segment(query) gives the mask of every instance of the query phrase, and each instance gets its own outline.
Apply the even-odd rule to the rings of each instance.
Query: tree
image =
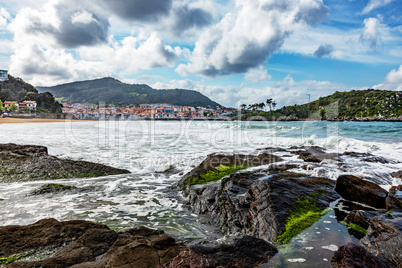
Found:
[[[262,103],[259,103],[259,109],[262,110],[263,110],[265,106],[266,106],[264,102],[260,102]]]
[[[322,107],[320,111],[321,120],[325,120],[326,118],[326,113],[325,108]]]
[[[271,106],[273,101],[272,98],[270,98],[266,100],[266,102],[269,108],[271,113],[272,113],[272,106]]]
[[[10,111],[14,111],[18,110],[18,106],[15,104],[11,104],[10,109]]]
[[[4,111],[4,106],[2,101],[0,99],[0,112]]]
[[[241,111],[242,111],[246,110],[247,106],[246,104],[241,104],[240,107]]]
[[[277,105],[278,104],[274,101],[272,101],[272,106],[274,111],[275,109],[275,108]]]

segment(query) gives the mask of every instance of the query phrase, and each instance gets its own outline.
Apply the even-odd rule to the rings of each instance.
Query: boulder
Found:
[[[392,177],[402,179],[402,170],[394,172],[392,172],[391,175]]]
[[[40,195],[50,193],[54,193],[59,192],[73,190],[77,188],[75,186],[71,186],[59,184],[49,183],[50,184],[45,184],[40,187],[32,192],[31,195]]]
[[[235,238],[227,244],[223,244],[216,246],[194,246],[190,247],[190,250],[182,252],[169,263],[163,266],[165,268],[181,268],[190,267],[194,268],[233,267],[248,267],[257,267],[262,264],[268,262],[278,251],[275,246],[261,239],[249,236],[244,236],[240,238]]]
[[[333,258],[331,259],[331,263],[332,267],[337,268],[357,268],[355,267],[364,268],[369,268],[373,267],[380,268],[388,268],[393,267],[388,263],[380,256],[376,256],[366,250],[366,249],[359,245],[350,242],[345,245],[340,246],[334,254]]]
[[[386,199],[386,209],[387,211],[398,212],[402,212],[402,185],[398,185],[400,186],[394,186],[390,188],[389,193]]]
[[[191,208],[194,212],[204,217],[206,221],[218,227],[224,234],[232,234],[239,233],[253,236],[264,239],[268,241],[275,241],[278,235],[282,234],[285,230],[286,221],[298,200],[309,198],[314,201],[319,208],[323,209],[329,206],[330,202],[334,201],[340,197],[334,190],[334,181],[325,178],[311,177],[305,175],[285,171],[277,173],[264,173],[267,171],[256,171],[252,172],[235,173],[216,184],[211,184],[195,190],[188,198]]]
[[[370,225],[371,220],[375,217],[381,215],[382,213],[375,211],[352,211],[345,217],[344,221],[348,223],[353,223],[358,225],[364,229],[368,229],[368,228]]]
[[[385,214],[375,217],[371,220],[370,225],[367,231],[367,235],[360,240],[360,244],[376,256],[380,256],[390,262],[397,266],[402,263],[402,213],[395,212]]]
[[[43,146],[30,145],[0,144],[0,157],[2,161],[2,167],[0,170],[0,182],[13,182],[39,180],[50,180],[72,178],[80,178],[104,176],[118,174],[124,174],[131,173],[127,170],[115,168],[100,164],[83,161],[76,161],[68,159],[60,159],[56,157],[48,155],[47,148]]]
[[[24,226],[13,225],[11,226],[4,226],[0,227],[0,257],[7,257],[11,255],[29,251],[40,248],[47,247],[57,247],[65,245],[79,238],[90,229],[109,230],[109,229],[106,225],[85,221],[77,221],[79,220],[61,222],[54,219],[44,219],[32,224]]]
[[[351,175],[342,175],[338,177],[336,182],[335,189],[344,199],[357,202],[362,203],[375,208],[384,208],[385,210],[386,205],[385,200],[388,194],[388,192],[376,184],[368,181],[366,181],[361,178]]]
[[[306,162],[310,162],[319,163],[323,161],[324,160],[329,159],[339,161],[339,157],[340,155],[336,153],[326,153],[324,149],[321,147],[316,146],[312,146],[310,147],[294,147],[292,148],[297,150],[293,151],[293,153],[299,155],[298,159],[301,159]]]
[[[31,261],[21,260],[8,264],[7,267],[14,268],[34,268],[38,267],[49,268],[57,267],[61,268],[68,267],[91,267],[95,268],[112,267],[157,267],[168,263],[182,251],[189,249],[177,243],[172,237],[165,235],[161,232],[143,227],[125,232],[118,233],[101,224],[84,221],[74,221],[60,222],[54,219],[46,219],[27,226],[8,226],[0,227],[0,257],[7,257],[22,253],[39,251],[45,247],[61,247],[61,249],[52,256],[41,260]]]

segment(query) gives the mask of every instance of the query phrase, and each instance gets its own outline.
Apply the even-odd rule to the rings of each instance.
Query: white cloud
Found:
[[[372,87],[374,88],[389,90],[395,90],[402,91],[402,65],[400,65],[398,70],[394,69],[389,72],[386,77],[384,82],[381,84],[379,84]]]
[[[365,8],[363,9],[362,14],[366,14],[377,8],[385,6],[389,4],[395,0],[370,0]]]
[[[328,9],[321,0],[306,0],[302,1],[290,0],[250,0],[246,1],[236,0],[236,11],[233,13],[227,13],[219,23],[212,26],[202,34],[196,43],[192,56],[191,63],[179,65],[176,69],[178,73],[183,75],[194,74],[199,74],[210,77],[235,73],[243,73],[264,63],[267,58],[282,45],[285,38],[295,29],[300,25],[309,24],[314,24],[321,20],[327,14]]]
[[[97,20],[92,16],[94,15],[86,11],[77,11],[72,15],[71,20],[72,23],[79,23],[88,24],[92,22],[97,22]]]
[[[360,35],[360,40],[364,43],[370,44],[369,45],[371,49],[371,50],[376,51],[381,45],[381,39],[380,28],[381,26],[379,20],[376,18],[368,18],[364,20],[364,26],[365,24],[364,30],[361,36]]]
[[[277,108],[297,104],[302,104],[308,102],[307,93],[311,94],[311,100],[317,99],[320,97],[329,95],[336,91],[344,91],[348,89],[345,85],[332,83],[328,81],[304,80],[296,82],[289,74],[283,81],[271,81],[272,85],[263,87],[250,87],[242,85],[237,86],[225,85],[218,85],[210,86],[198,81],[193,81],[188,79],[184,80],[173,80],[165,83],[159,82],[152,85],[152,87],[159,89],[174,88],[178,88],[194,90],[198,91],[215,101],[227,107],[237,107],[241,104],[248,104],[264,102],[267,98],[273,98],[278,104]]]
[[[269,75],[267,70],[263,68],[265,67],[261,65],[256,68],[250,69],[245,75],[245,79],[252,82],[253,83],[257,84],[261,82],[262,81],[269,80],[271,79],[271,75]]]

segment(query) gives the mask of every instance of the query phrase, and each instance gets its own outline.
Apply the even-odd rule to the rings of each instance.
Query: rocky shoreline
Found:
[[[43,146],[31,145],[0,144],[0,182],[17,182],[39,180],[52,180],[74,178],[83,178],[122,174],[127,174],[131,171],[115,168],[100,164],[83,161],[78,161],[66,159],[62,159],[49,155],[47,148]]]
[[[218,228],[222,234],[232,237],[224,243],[209,241],[185,243],[160,231],[141,227],[120,232],[112,231],[106,225],[85,221],[73,221],[61,222],[54,219],[45,219],[27,226],[0,226],[0,266],[13,267],[256,267],[275,264],[275,258],[278,254],[278,247],[282,247],[332,209],[336,210],[336,220],[346,225],[351,233],[360,232],[359,243],[347,243],[334,249],[333,257],[329,260],[332,267],[398,267],[402,261],[402,185],[393,187],[386,191],[375,183],[352,175],[341,175],[335,180],[322,176],[309,175],[307,171],[324,163],[331,162],[341,169],[345,169],[344,158],[355,158],[365,162],[374,162],[384,164],[396,161],[366,153],[347,152],[339,153],[329,153],[320,147],[265,148],[251,155],[233,154],[212,154],[187,174],[175,185],[173,190],[182,192],[192,211],[205,222]],[[55,165],[44,146],[30,146],[4,145],[0,151],[3,157],[29,158],[23,166],[37,163],[35,157],[47,162],[47,166]],[[42,194],[51,191],[71,190],[62,185],[48,184],[32,194]],[[299,162],[291,164],[282,160],[287,155],[297,156]],[[402,170],[389,175],[401,179]],[[42,251],[51,252],[46,255]]]

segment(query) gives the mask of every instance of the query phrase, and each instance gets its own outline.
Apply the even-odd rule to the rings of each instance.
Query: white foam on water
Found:
[[[295,263],[302,263],[306,262],[306,259],[302,258],[296,258],[292,259],[287,259],[288,262]]]

